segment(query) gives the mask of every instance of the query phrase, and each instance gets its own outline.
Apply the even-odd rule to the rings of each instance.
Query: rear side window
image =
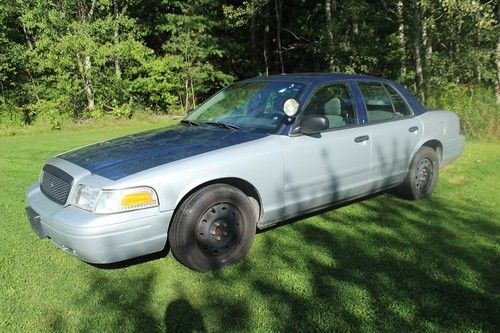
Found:
[[[411,111],[399,93],[395,89],[388,85],[375,82],[358,82],[358,85],[363,96],[363,98],[366,108],[369,122],[374,122],[388,120],[407,116],[411,115]]]

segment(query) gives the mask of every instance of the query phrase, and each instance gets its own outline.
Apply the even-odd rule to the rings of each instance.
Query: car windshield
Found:
[[[258,81],[256,82],[243,82],[234,84],[224,89],[212,97],[186,117],[183,122],[190,125],[199,125],[216,126],[232,130],[236,130],[240,128],[245,129],[256,130],[268,132],[274,132],[278,130],[285,120],[286,116],[283,111],[283,106],[286,100],[292,98],[298,99],[304,88],[304,84],[289,82],[272,82]]]

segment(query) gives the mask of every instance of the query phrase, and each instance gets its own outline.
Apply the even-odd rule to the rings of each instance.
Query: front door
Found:
[[[367,127],[357,127],[357,117],[352,94],[349,87],[346,83],[330,83],[317,88],[304,110],[304,114],[318,114],[325,115],[330,121],[330,129],[315,135],[280,136],[284,153],[285,169],[285,215],[289,217],[305,211],[324,206],[337,201],[362,194],[369,190],[369,177],[371,165],[371,142]]]

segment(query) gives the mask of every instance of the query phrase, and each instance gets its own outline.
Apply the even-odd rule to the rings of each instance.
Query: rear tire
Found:
[[[439,161],[436,152],[430,147],[422,146],[417,152],[414,157],[410,166],[409,171],[403,183],[397,188],[397,192],[403,197],[412,200],[427,198],[431,196],[437,184],[439,173]]]
[[[196,271],[203,272],[214,270],[233,263],[245,257],[250,249],[256,230],[256,217],[251,203],[247,196],[235,187],[223,184],[214,184],[203,188],[192,194],[180,205],[172,221],[168,234],[171,250],[177,260],[186,266]]]

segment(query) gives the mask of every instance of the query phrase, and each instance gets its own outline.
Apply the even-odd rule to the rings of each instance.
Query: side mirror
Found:
[[[301,123],[301,133],[308,135],[316,134],[329,128],[330,124],[328,118],[327,119],[324,115],[319,115],[315,114],[311,115],[305,115]]]
[[[292,99],[287,99],[283,105],[283,111],[287,116],[291,118],[295,116],[298,113],[300,105],[298,101],[296,99],[290,98]]]

